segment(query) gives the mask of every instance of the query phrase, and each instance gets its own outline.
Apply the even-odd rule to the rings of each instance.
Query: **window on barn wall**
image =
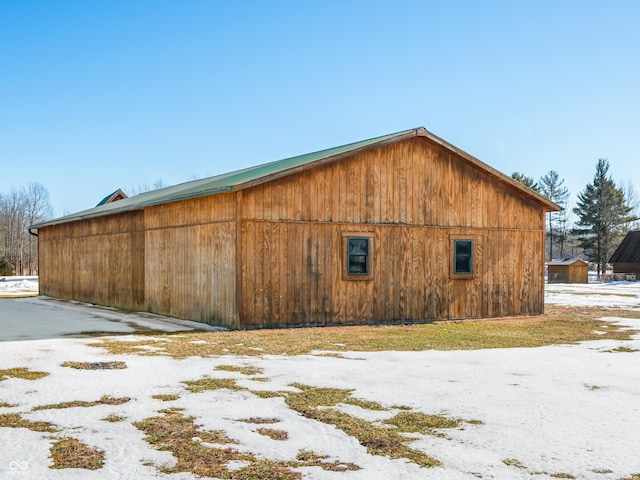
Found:
[[[343,280],[368,280],[372,278],[373,258],[373,234],[368,232],[343,232],[344,263],[343,268]]]
[[[473,278],[474,274],[474,265],[475,261],[474,257],[475,239],[471,237],[453,236],[451,239],[451,265],[450,276],[454,279],[460,279]]]

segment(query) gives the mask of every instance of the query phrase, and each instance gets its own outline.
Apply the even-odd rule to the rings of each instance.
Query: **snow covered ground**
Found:
[[[0,276],[0,298],[22,297],[27,296],[34,296],[38,294],[38,277],[32,276],[10,276],[8,277]]]
[[[83,330],[82,319],[98,332],[129,327],[127,321],[150,328],[177,328],[179,321],[142,316],[41,298],[0,301],[0,328],[7,328],[6,318],[22,326],[33,339],[16,341],[17,328],[0,342],[0,370],[21,367],[50,374],[36,381],[10,377],[0,383],[0,414],[17,413],[29,421],[48,421],[59,427],[57,433],[42,433],[23,428],[0,428],[0,479],[194,479],[190,473],[164,474],[142,462],[172,465],[175,461],[169,452],[154,450],[132,423],[158,414],[158,410],[172,407],[185,409],[182,414],[195,417],[204,430],[220,429],[239,442],[234,448],[274,460],[293,460],[301,449],[328,456],[331,461],[350,462],[362,467],[357,471],[333,472],[314,467],[299,468],[304,478],[333,480],[442,479],[536,479],[567,478],[620,480],[640,471],[640,352],[608,353],[617,346],[640,351],[640,335],[631,341],[600,340],[575,345],[534,348],[455,351],[348,353],[342,358],[314,355],[175,359],[165,356],[112,355],[87,344],[97,339],[62,336]],[[236,379],[239,386],[255,390],[291,390],[291,383],[355,390],[353,396],[387,406],[404,405],[421,412],[483,422],[443,431],[444,437],[417,434],[412,446],[443,462],[441,467],[423,468],[404,460],[371,455],[354,439],[335,427],[305,418],[288,408],[281,397],[262,398],[247,391],[220,390],[191,393],[182,382],[205,377]],[[640,309],[640,284],[550,285],[547,302]],[[49,449],[54,441],[68,435],[104,452],[106,462],[100,470],[50,469]],[[124,404],[59,409],[31,410],[37,406],[72,401],[95,401],[104,395],[132,398]],[[287,441],[277,441],[256,432],[256,426],[237,420],[249,417],[279,418],[274,427],[289,432]],[[125,361],[125,370],[78,370],[61,365],[67,361],[84,362]],[[351,405],[341,405],[342,411],[372,421],[390,417],[398,411],[374,411]],[[220,365],[253,366],[261,369],[265,383],[238,372],[215,370]],[[44,335],[37,333],[46,320],[60,324]],[[614,319],[627,326],[640,329],[640,319]],[[163,401],[151,397],[160,394],[177,394],[177,400]],[[112,414],[125,419],[114,423],[101,420]],[[116,337],[126,342],[134,337],[127,335]],[[26,324],[40,321],[36,329]]]

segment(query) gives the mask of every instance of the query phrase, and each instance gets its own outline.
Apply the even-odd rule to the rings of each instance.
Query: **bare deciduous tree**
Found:
[[[17,190],[13,189],[7,194],[0,194],[0,258],[5,266],[5,271],[13,270],[17,274],[36,274],[38,269],[37,264],[37,238],[29,234],[27,230],[30,225],[49,219],[52,215],[52,208],[50,204],[48,191],[39,183],[33,182]]]

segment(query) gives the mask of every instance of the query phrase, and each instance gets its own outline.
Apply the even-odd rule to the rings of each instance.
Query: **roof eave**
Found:
[[[143,202],[132,205],[110,209],[103,211],[95,211],[83,215],[82,212],[63,217],[50,221],[32,225],[28,229],[36,229],[78,221],[118,214],[136,211],[149,207],[172,203],[189,199],[231,191],[233,189],[229,186],[218,188],[199,191],[184,195],[176,196],[167,201],[166,199],[158,199],[153,201]],[[114,205],[112,203],[106,205]]]

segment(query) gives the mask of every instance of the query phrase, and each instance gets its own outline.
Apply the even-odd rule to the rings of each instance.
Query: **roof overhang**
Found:
[[[519,193],[539,204],[548,212],[561,210],[561,207],[542,195],[527,187],[432,133],[423,127],[419,127],[375,138],[264,164],[208,178],[193,181],[137,195],[48,221],[32,225],[29,229],[35,229],[104,216],[140,210],[148,207],[227,192],[241,190],[278,179],[366,151],[420,136],[450,151],[462,159],[496,180],[512,188]]]

